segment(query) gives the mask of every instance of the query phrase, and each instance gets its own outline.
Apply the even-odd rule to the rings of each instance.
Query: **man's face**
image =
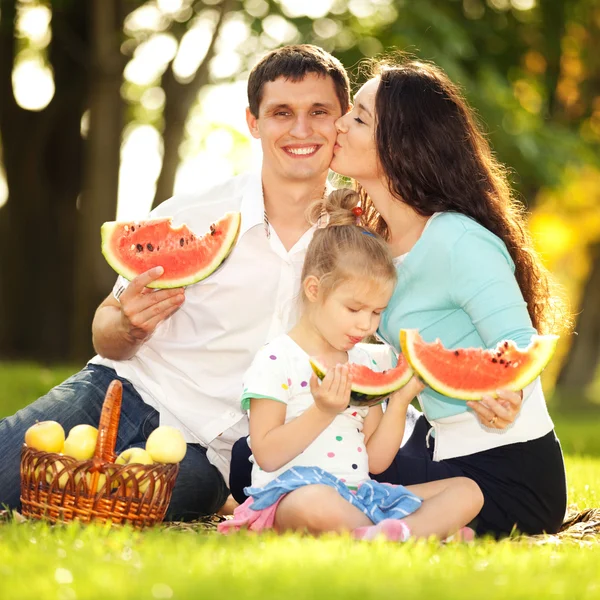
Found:
[[[332,78],[310,73],[301,81],[293,82],[282,77],[265,84],[257,118],[247,109],[247,120],[251,134],[256,138],[260,139],[263,152],[263,169],[279,180],[300,181],[309,180],[326,175],[332,158],[336,135],[335,122],[342,114],[341,107]]]

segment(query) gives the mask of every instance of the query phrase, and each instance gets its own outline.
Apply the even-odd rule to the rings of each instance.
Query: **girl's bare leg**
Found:
[[[463,477],[457,477],[409,486],[405,487],[425,500],[419,509],[402,520],[409,527],[412,536],[417,538],[435,536],[443,540],[468,524],[480,511],[484,502],[483,495],[479,487],[473,480]]]
[[[297,489],[287,495],[278,506],[275,518],[274,529],[279,532],[290,531],[302,531],[317,535],[326,532],[345,532],[354,531],[358,537],[370,538],[375,536],[366,534],[366,527],[376,534],[382,524],[375,526],[367,516],[340,496],[334,488],[320,484],[314,484]],[[406,487],[424,500],[420,508],[401,521],[409,528],[411,537],[426,538],[432,536],[444,539],[453,534],[472,520],[479,512],[483,504],[483,495],[478,485],[468,478],[458,477]],[[381,528],[381,533],[391,539],[403,540],[408,532],[386,521]]]
[[[326,532],[348,532],[360,527],[373,525],[372,521],[363,513],[339,495],[335,489],[323,484],[313,484],[294,490],[284,497],[277,509],[275,517],[274,528],[277,532],[292,531],[301,531],[316,535]]]

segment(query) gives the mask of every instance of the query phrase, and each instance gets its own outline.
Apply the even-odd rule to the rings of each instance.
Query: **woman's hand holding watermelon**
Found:
[[[515,421],[519,413],[523,399],[523,392],[513,392],[505,390],[497,390],[497,399],[490,396],[484,396],[481,401],[470,401],[466,403],[476,414],[480,421],[485,427],[499,429],[504,429]]]
[[[155,267],[133,279],[128,287],[122,294],[119,299],[121,307],[121,322],[126,335],[135,342],[143,342],[151,336],[158,324],[175,312],[182,304],[185,298],[183,288],[166,289],[157,291],[146,286],[158,278],[164,273],[162,267]]]

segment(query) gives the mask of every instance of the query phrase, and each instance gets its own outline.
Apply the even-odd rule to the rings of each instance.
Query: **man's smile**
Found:
[[[314,144],[312,145],[305,145],[301,146],[295,145],[291,145],[283,146],[282,148],[286,154],[295,158],[299,157],[302,158],[311,157],[315,155],[322,145]]]

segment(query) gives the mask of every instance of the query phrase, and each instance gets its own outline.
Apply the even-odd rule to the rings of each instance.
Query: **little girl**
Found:
[[[338,190],[313,208],[310,220],[320,222],[307,251],[302,276],[302,317],[288,334],[276,338],[259,351],[245,377],[241,405],[249,411],[250,443],[253,454],[252,486],[246,489],[249,499],[235,510],[233,519],[219,525],[221,533],[246,527],[250,530],[307,531],[313,534],[350,531],[355,538],[370,539],[378,535],[402,542],[411,536],[443,538],[453,534],[478,514],[483,502],[480,489],[472,480],[460,477],[406,487],[381,484],[370,479],[369,473],[379,474],[390,466],[402,442],[407,406],[423,386],[416,378],[390,397],[385,412],[380,405],[369,408],[349,406],[351,383],[347,363],[358,363],[374,368],[377,362],[360,342],[375,332],[396,284],[396,272],[385,240],[359,225],[358,195],[350,190]],[[321,383],[313,373],[308,359],[315,355],[331,367]],[[321,511],[323,492],[329,504],[326,519]],[[386,347],[370,346],[387,351]]]

